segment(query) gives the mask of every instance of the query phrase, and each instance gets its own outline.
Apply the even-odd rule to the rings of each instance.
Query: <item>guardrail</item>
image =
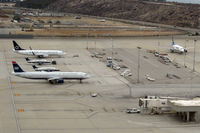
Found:
[[[31,35],[19,35],[5,34],[0,34],[0,39],[3,38],[9,38],[7,39],[14,38],[27,39],[33,39],[33,36]]]

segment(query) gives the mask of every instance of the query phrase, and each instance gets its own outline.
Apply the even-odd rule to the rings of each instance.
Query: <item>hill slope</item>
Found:
[[[57,0],[41,0],[43,1],[39,0],[28,0],[21,2],[17,2],[16,6],[19,7],[31,8],[42,9],[46,7],[50,4],[56,1]]]
[[[110,17],[126,19],[133,20],[144,21],[158,23],[166,24],[171,25],[175,25],[183,27],[188,27],[197,28],[199,23],[198,21],[200,12],[199,7],[200,9],[200,5],[190,4],[165,3],[160,3],[144,1],[128,0],[57,0],[47,5],[45,9],[48,10],[62,12],[74,13],[92,15],[97,16]]]

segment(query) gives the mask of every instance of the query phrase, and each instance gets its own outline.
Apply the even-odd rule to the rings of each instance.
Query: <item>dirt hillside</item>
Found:
[[[200,10],[200,5],[190,4],[182,4],[161,2],[161,3],[156,2],[152,2],[139,0],[140,1],[134,0],[55,0],[52,4],[51,0],[50,4],[46,4],[45,9],[48,10],[62,12],[74,13],[91,15],[100,16],[111,17],[116,18],[120,18],[132,20],[144,21],[164,24],[173,25],[184,27],[188,27],[197,28],[199,24],[198,20],[199,18]]]

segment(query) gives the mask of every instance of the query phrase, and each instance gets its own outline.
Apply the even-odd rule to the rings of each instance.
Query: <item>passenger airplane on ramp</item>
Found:
[[[35,63],[39,65],[46,64],[51,64],[52,63],[53,65],[53,62],[55,63],[55,61],[53,61],[52,62],[50,61],[42,59],[43,60],[34,60],[36,59],[32,60],[31,60],[27,57],[24,59],[29,63]]]
[[[34,65],[32,65],[33,69],[36,71],[42,71],[51,72],[55,71],[59,71],[61,70],[54,68],[56,67],[38,67]]]
[[[79,72],[27,72],[23,71],[21,67],[15,62],[17,61],[12,61],[14,72],[12,74],[19,77],[30,79],[44,79],[48,81],[50,82],[48,83],[55,84],[60,83],[64,83],[64,79],[71,80],[80,80],[80,83],[82,83],[82,80],[85,79],[89,78],[89,75],[87,73]]]
[[[172,48],[170,48],[170,52],[172,53],[176,52],[177,53],[183,54],[181,53],[187,53],[187,49],[179,45],[175,44],[173,38],[172,39]]]
[[[65,52],[58,50],[32,50],[30,47],[30,50],[23,49],[16,43],[17,42],[13,40],[13,44],[14,48],[13,51],[20,54],[26,55],[30,55],[35,56],[39,58],[42,58],[51,56],[55,56],[62,57],[65,53]]]

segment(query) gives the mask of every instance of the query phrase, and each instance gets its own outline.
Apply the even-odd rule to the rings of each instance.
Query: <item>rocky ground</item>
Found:
[[[145,1],[125,0],[57,0],[56,2],[49,5],[46,9],[48,10],[66,12],[83,14],[108,17],[119,18],[131,20],[136,20],[150,22],[159,23],[178,26],[185,27],[189,27],[194,28],[198,27],[200,10],[199,9],[200,5],[188,4],[166,3],[149,2]]]

